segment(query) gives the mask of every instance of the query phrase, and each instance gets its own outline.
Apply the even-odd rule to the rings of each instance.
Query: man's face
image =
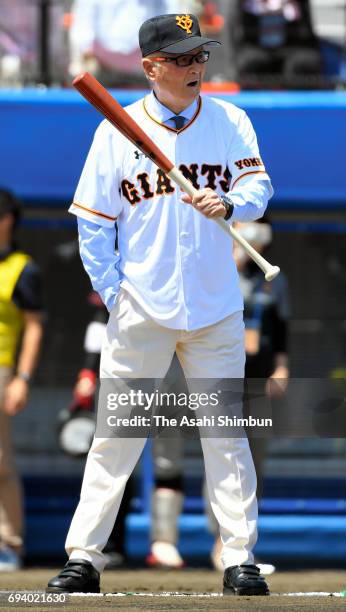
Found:
[[[156,53],[157,60],[153,57],[143,59],[143,66],[147,76],[152,83],[155,93],[160,101],[177,113],[188,107],[199,94],[201,89],[206,67],[206,63],[198,63],[194,60],[191,65],[185,66],[179,66],[173,61],[159,61],[167,59],[179,57],[178,55],[163,54],[159,52]],[[189,56],[198,56],[203,50],[202,46],[184,55]]]

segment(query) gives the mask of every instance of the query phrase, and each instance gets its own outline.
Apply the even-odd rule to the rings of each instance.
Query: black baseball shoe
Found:
[[[55,592],[59,593],[63,592],[100,593],[100,574],[89,561],[81,559],[74,559],[68,561],[60,573],[49,581],[46,592]]]
[[[224,573],[223,586],[223,595],[254,596],[265,596],[270,594],[269,589],[264,579],[260,574],[259,568],[255,565],[242,565],[238,566],[232,566],[226,569]]]

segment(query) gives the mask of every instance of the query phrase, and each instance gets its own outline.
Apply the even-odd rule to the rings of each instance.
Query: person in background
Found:
[[[309,0],[237,0],[237,11],[233,14],[229,24],[234,56],[233,60],[236,66],[240,85],[245,88],[271,86],[289,88],[313,88],[321,82],[321,76],[323,72],[322,61],[317,39],[312,30],[309,5]]]
[[[147,19],[161,13],[192,12],[191,5],[200,5],[199,0],[126,0],[75,0],[72,6],[73,21],[70,31],[70,62],[69,71],[72,78],[84,70],[89,71],[107,87],[118,87],[147,88],[148,84],[141,68],[141,54],[138,44],[138,31],[141,24]]]
[[[244,299],[245,348],[246,354],[245,377],[250,386],[249,391],[251,396],[251,379],[256,379],[256,393],[261,392],[272,400],[280,397],[285,393],[290,375],[288,351],[288,323],[290,315],[290,305],[287,279],[282,271],[271,283],[266,281],[261,271],[240,245],[236,243],[234,247],[234,256],[239,274],[240,286]],[[258,252],[263,254],[272,242],[272,230],[268,215],[265,214],[261,219],[255,222],[237,224],[236,229]],[[257,475],[257,494],[259,501],[263,493],[263,468],[268,445],[267,438],[248,437]],[[211,556],[213,565],[217,569],[222,570],[220,558],[221,541],[217,535]],[[273,565],[260,563],[257,558],[257,564],[261,569],[261,573],[267,575],[276,571]],[[207,502],[207,512],[212,533],[217,534],[217,525]],[[251,411],[251,405],[246,406],[245,401],[244,412]]]
[[[42,335],[42,298],[41,281],[39,269],[29,256],[18,249],[14,241],[15,231],[20,220],[21,206],[13,194],[6,190],[0,188],[0,571],[14,571],[20,567],[23,550],[23,518],[21,489],[14,462],[11,432],[11,418],[25,408],[28,398],[29,386],[38,358]]]
[[[40,21],[42,17],[42,2],[23,0],[0,0],[0,86],[7,87],[16,87],[33,83],[38,81],[42,75],[40,75]],[[50,0],[47,13],[49,30],[48,34],[49,54],[49,58],[50,77],[53,82],[60,82],[64,79],[66,70],[66,60],[63,19],[64,15],[64,3]]]
[[[232,23],[234,13],[236,8],[234,3],[229,0],[216,0],[211,2],[208,0],[202,0],[200,10],[198,14],[203,34],[207,36],[212,36],[222,44],[217,55],[211,55],[207,68],[205,80],[216,84],[235,83],[237,75],[234,62],[229,60],[232,56],[232,49],[228,24]]]
[[[178,520],[183,508],[184,495],[183,468],[184,448],[187,442],[181,437],[162,437],[158,436],[153,438],[152,445],[154,472],[154,487],[152,495],[151,510],[150,552],[145,561],[151,567],[158,567],[172,569],[179,569],[185,565],[178,548]],[[187,382],[176,354],[175,353],[165,378],[162,382],[161,392],[170,394],[174,393],[177,398],[180,393],[188,393]]]

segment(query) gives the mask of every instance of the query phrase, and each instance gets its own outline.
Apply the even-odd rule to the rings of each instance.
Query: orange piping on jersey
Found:
[[[198,116],[201,110],[202,105],[202,101],[201,97],[199,97],[198,104],[198,106],[194,115],[188,123],[179,130],[175,128],[170,127],[154,118],[148,111],[146,107],[145,101],[145,97],[143,100],[143,107],[145,112],[149,118],[157,124],[166,129],[169,131],[176,133],[180,133],[189,128]]]
[[[118,218],[116,217],[112,217],[101,212],[90,209],[75,202],[73,202],[73,206],[74,206],[88,212],[88,213],[93,214],[97,216],[99,216],[108,220],[114,221]]]
[[[233,184],[232,189],[233,189],[235,185],[238,181],[246,176],[253,174],[263,173],[266,174],[268,173],[264,170],[263,171],[259,170],[255,170],[257,171],[252,171],[245,173],[237,178]]]

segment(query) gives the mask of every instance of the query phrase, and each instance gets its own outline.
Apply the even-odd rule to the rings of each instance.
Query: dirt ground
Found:
[[[338,593],[346,589],[346,571],[316,571],[276,572],[268,581],[272,595],[268,597],[222,597],[218,595],[221,591],[222,575],[210,570],[187,569],[179,571],[145,570],[106,571],[103,575],[101,586],[103,594],[116,593],[124,593],[124,596],[70,597],[64,606],[40,603],[34,605],[35,610],[47,611],[64,607],[81,612],[85,610],[120,610],[124,612],[140,609],[157,611],[188,610],[192,612],[222,610],[245,610],[263,612],[268,610],[290,612],[297,611],[312,612],[330,610],[346,609],[346,597],[326,596],[286,596],[282,593],[319,592]],[[0,575],[0,608],[10,610],[22,610],[26,607],[34,607],[27,603],[17,604],[8,602],[9,592],[32,591],[43,593],[47,582],[58,570],[34,568]],[[178,592],[184,596],[156,596],[164,592]],[[141,593],[141,596],[131,593]]]

